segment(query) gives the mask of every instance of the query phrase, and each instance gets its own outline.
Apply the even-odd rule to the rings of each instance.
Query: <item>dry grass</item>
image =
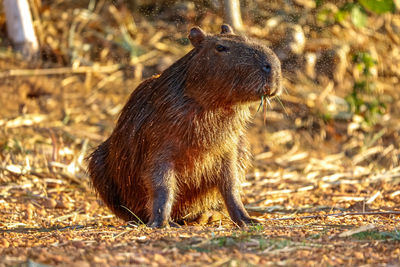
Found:
[[[54,265],[189,265],[232,266],[247,265],[354,265],[399,264],[400,173],[399,158],[400,102],[399,98],[400,60],[399,39],[396,33],[400,24],[399,14],[387,14],[383,16],[370,16],[368,27],[360,29],[347,22],[324,25],[316,20],[312,10],[274,3],[267,9],[253,7],[262,1],[257,1],[243,11],[257,16],[247,18],[248,34],[276,47],[277,40],[283,40],[288,18],[296,17],[296,23],[303,27],[307,40],[303,53],[285,63],[285,93],[281,96],[282,106],[277,100],[268,105],[265,120],[254,106],[255,119],[248,132],[254,154],[254,166],[247,174],[243,198],[250,213],[264,222],[260,225],[239,230],[226,219],[204,226],[190,225],[177,229],[156,230],[119,221],[97,199],[87,178],[85,158],[91,150],[108,136],[127,97],[143,77],[159,72],[190,49],[185,38],[187,30],[194,22],[190,9],[183,18],[184,23],[173,25],[171,21],[177,6],[149,19],[139,12],[131,13],[122,6],[117,8],[104,1],[88,1],[88,6],[65,1],[43,2],[35,16],[45,60],[26,63],[8,51],[0,51],[0,76],[3,82],[0,87],[0,233],[1,266],[18,265],[29,260]],[[367,112],[355,114],[348,109],[346,98],[352,91],[354,83],[363,79],[359,64],[352,62],[352,55],[358,51],[368,52],[377,60],[367,81],[376,85],[376,91],[386,106],[382,115],[378,114],[372,124],[365,120]],[[199,21],[205,30],[216,31],[222,19],[211,12],[205,12]],[[306,69],[311,67],[303,60],[315,56],[329,63],[313,69],[316,75]],[[365,95],[367,102],[376,95]],[[277,20],[279,27],[270,26]],[[345,57],[339,56],[345,50]]]

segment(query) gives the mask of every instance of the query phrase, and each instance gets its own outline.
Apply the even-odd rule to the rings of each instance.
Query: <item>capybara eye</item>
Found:
[[[262,69],[266,74],[270,74],[271,72],[271,65],[267,63],[268,64],[265,64],[262,68]]]
[[[218,44],[217,46],[216,44],[216,50],[219,52],[224,52],[228,51],[228,47]]]

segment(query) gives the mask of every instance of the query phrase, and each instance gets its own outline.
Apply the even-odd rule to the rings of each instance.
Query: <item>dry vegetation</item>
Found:
[[[36,264],[76,266],[133,265],[243,266],[252,265],[361,265],[368,266],[385,265],[396,266],[400,264],[400,100],[399,96],[400,62],[400,13],[368,14],[365,27],[356,27],[343,12],[344,19],[338,19],[339,8],[345,1],[328,2],[316,9],[314,1],[273,1],[266,7],[263,1],[255,1],[243,9],[247,35],[259,39],[274,48],[284,62],[286,93],[268,106],[266,125],[254,106],[255,119],[248,132],[254,154],[254,167],[248,172],[243,195],[248,211],[265,223],[245,229],[237,229],[227,219],[206,225],[191,225],[176,229],[155,229],[125,223],[115,218],[95,196],[85,171],[85,158],[91,150],[109,135],[116,119],[129,94],[142,79],[160,71],[191,49],[186,36],[189,27],[197,23],[207,31],[216,32],[222,22],[218,7],[211,3],[207,8],[189,2],[152,5],[153,1],[137,1],[143,4],[133,12],[120,0],[115,7],[107,1],[32,1],[36,28],[42,47],[42,57],[34,62],[25,62],[12,53],[5,34],[4,15],[0,13],[0,178],[0,266],[41,266]]]

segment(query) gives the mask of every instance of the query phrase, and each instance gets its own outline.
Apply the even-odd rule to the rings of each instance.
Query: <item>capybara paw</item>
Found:
[[[259,220],[254,218],[248,217],[247,216],[244,220],[245,224],[248,225],[260,224],[262,222]]]
[[[172,221],[150,221],[147,225],[148,227],[153,228],[167,228],[171,227],[175,228],[179,228],[182,227],[178,224]]]
[[[169,222],[167,221],[156,220],[152,221],[151,220],[148,224],[147,222],[147,226],[151,228],[164,228],[169,227]]]
[[[210,223],[216,222],[221,220],[225,217],[224,216],[221,212],[213,210],[210,210],[203,213],[197,218],[194,220],[197,224],[204,225]]]
[[[245,228],[248,226],[255,225],[262,223],[260,221],[254,218],[252,218],[248,216],[244,216],[238,220],[234,222],[240,227]]]

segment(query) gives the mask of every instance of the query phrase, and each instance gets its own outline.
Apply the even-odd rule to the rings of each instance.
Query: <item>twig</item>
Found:
[[[319,215],[313,215],[297,217],[292,217],[276,218],[270,219],[273,220],[287,220],[304,219],[308,219],[323,218],[333,216],[331,217],[348,216],[355,216],[362,215],[360,216],[375,215],[400,215],[400,211],[382,211],[378,212],[358,212],[342,213],[338,213]]]
[[[114,65],[100,66],[95,65],[93,66],[69,67],[56,68],[40,69],[17,69],[9,70],[4,72],[0,72],[0,78],[20,76],[28,76],[49,75],[66,74],[75,73],[75,74],[92,72],[101,73],[105,73],[114,72],[122,68],[122,64],[112,64]]]
[[[47,115],[37,114],[24,114],[24,115],[16,117],[16,118],[9,120],[0,120],[0,126],[4,126],[3,125],[7,128],[15,128],[23,126],[30,126],[41,122],[48,118],[48,116]]]
[[[371,224],[369,225],[364,225],[360,227],[358,227],[354,229],[348,230],[343,232],[338,235],[340,237],[348,237],[358,233],[369,231],[374,229],[378,226]],[[333,235],[332,237],[334,237]]]
[[[127,207],[123,205],[120,205],[121,207],[125,209],[130,213],[137,219],[140,224],[145,225],[146,225],[140,218]]]

